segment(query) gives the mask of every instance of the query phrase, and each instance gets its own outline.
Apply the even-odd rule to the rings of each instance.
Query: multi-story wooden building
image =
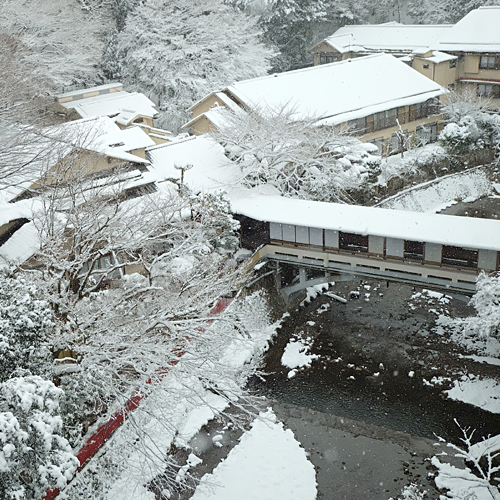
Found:
[[[190,108],[192,119],[184,126],[197,136],[218,128],[224,114],[219,111],[225,108],[241,110],[275,110],[286,107],[293,111],[292,116],[297,120],[314,118],[318,125],[338,126],[348,128],[366,142],[372,142],[385,151],[398,150],[401,131],[408,136],[419,136],[427,142],[437,138],[440,116],[439,99],[447,92],[443,87],[417,72],[391,55],[378,54],[370,56],[263,77],[235,83],[218,92],[210,94]]]
[[[471,89],[477,96],[490,98],[495,106],[500,107],[500,29],[500,6],[484,6],[472,11],[455,25],[404,25],[395,22],[378,25],[345,26],[310,49],[314,54],[314,64],[319,65],[379,53],[389,53],[400,58],[417,71],[448,89]]]

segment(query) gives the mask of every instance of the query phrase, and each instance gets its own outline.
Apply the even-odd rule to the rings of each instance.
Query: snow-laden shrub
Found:
[[[64,392],[49,381],[37,376],[13,378],[0,384],[0,498],[20,500],[40,498],[47,488],[63,487],[72,476],[79,464],[66,439],[61,436],[62,420],[59,414],[59,402]]]
[[[488,102],[477,98],[474,96],[466,93],[464,94],[452,94],[447,97],[447,102],[443,107],[443,111],[447,119],[448,123],[440,134],[439,139],[442,145],[453,155],[459,155],[480,149],[491,147],[496,147],[500,139],[500,117],[496,114],[491,113],[488,108]]]
[[[483,272],[477,278],[476,292],[469,303],[476,309],[476,316],[464,318],[456,318],[440,317],[437,323],[441,326],[447,327],[456,332],[460,332],[467,336],[474,336],[479,338],[490,337],[500,337],[500,275],[490,276]]]
[[[29,284],[25,278],[17,278],[0,277],[0,367],[0,382],[7,380],[13,376],[30,374],[46,376],[50,371],[49,359],[50,355],[45,343],[47,335],[53,326],[53,320],[52,311],[47,301],[40,299],[40,291],[33,285]]]

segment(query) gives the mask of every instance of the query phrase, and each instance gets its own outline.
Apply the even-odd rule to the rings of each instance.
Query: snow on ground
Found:
[[[488,179],[486,174],[480,167],[472,170],[461,172],[436,179],[405,190],[392,197],[389,198],[376,205],[382,208],[418,212],[436,213],[456,203],[460,200],[468,202],[471,202],[491,193],[492,189],[491,183]]]
[[[306,298],[300,303],[300,307],[303,307],[308,304],[313,300],[319,295],[328,290],[329,285],[334,285],[334,281],[330,283],[325,283],[308,287],[306,289]]]
[[[419,306],[425,308],[439,316],[440,315],[449,313],[447,307],[450,303],[451,297],[439,292],[423,288],[421,292],[417,292],[412,295],[408,303],[408,307],[413,311]]]
[[[309,351],[314,341],[314,339],[308,336],[304,338],[301,336],[302,332],[300,333],[290,339],[284,350],[281,360],[282,365],[292,369],[288,374],[288,378],[292,378],[297,372],[296,368],[309,367],[312,361],[320,357],[317,355],[309,354]]]
[[[269,410],[253,422],[251,430],[243,434],[238,445],[229,454],[226,460],[220,463],[212,473],[203,477],[191,500],[276,500],[280,499],[293,500],[314,500],[316,496],[316,484],[314,467],[307,459],[306,452],[295,439],[291,430],[283,428],[283,424],[277,421],[273,412]]]
[[[463,375],[460,380],[454,380],[454,387],[444,392],[452,399],[461,401],[478,407],[493,413],[500,413],[500,384],[496,379],[485,378],[481,379],[474,375]]]
[[[401,176],[416,173],[422,165],[440,161],[447,156],[444,148],[437,143],[432,143],[421,147],[405,151],[402,156],[399,154],[386,157],[381,163],[381,173],[378,179],[378,184],[385,186],[390,179]]]

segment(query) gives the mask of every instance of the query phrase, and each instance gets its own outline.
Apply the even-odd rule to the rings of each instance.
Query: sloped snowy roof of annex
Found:
[[[415,241],[420,241],[476,249],[500,250],[500,221],[489,219],[483,219],[434,214],[412,212],[361,206],[318,202],[272,196],[258,195],[243,197],[231,197],[231,205],[234,212],[262,221],[342,231],[365,235],[373,235]]]
[[[442,52],[435,50],[434,52],[433,50],[432,55],[431,55],[427,57],[422,57],[423,60],[426,60],[434,63],[437,64],[444,62],[453,60],[458,59],[458,57],[453,55]]]
[[[228,90],[249,107],[262,110],[278,110],[285,107],[293,111],[293,118],[297,120],[314,118],[333,125],[381,111],[403,105],[415,104],[446,93],[444,88],[411,68],[391,55],[385,54],[377,54],[273,75],[239,82],[229,86]]]
[[[424,50],[428,48],[435,49],[443,35],[454,26],[452,25],[406,25],[394,22],[376,25],[361,25],[345,26],[339,29],[332,35],[322,40],[342,54],[349,52],[366,52],[371,53],[375,51],[386,52],[409,53]]]
[[[218,143],[206,136],[193,136],[186,139],[156,146],[148,149],[147,154],[152,164],[148,167],[148,172],[144,173],[142,178],[144,183],[155,181],[160,189],[162,180],[175,179],[181,180],[181,171],[174,166],[192,165],[191,169],[184,171],[184,183],[196,192],[215,192],[223,190],[232,184],[238,183],[238,170],[224,154],[224,149]]]
[[[437,48],[442,51],[473,52],[500,52],[500,6],[483,6],[470,12],[443,35]]]
[[[155,144],[153,140],[142,130],[138,127],[133,127],[126,129],[120,129],[113,120],[105,116],[95,117],[72,121],[47,129],[47,137],[59,138],[63,141],[68,140],[68,149],[75,145],[122,160],[138,163],[149,163],[148,161],[135,155],[128,153],[132,150],[149,147]]]
[[[82,118],[97,116],[109,116],[124,113],[133,118],[138,115],[153,117],[157,114],[154,103],[148,98],[144,94],[135,92],[131,93],[124,91],[110,93],[89,98],[66,102],[59,104],[67,109],[75,109]]]
[[[5,266],[16,265],[20,265],[33,256],[40,247],[40,241],[38,231],[33,222],[31,221],[24,225],[11,236],[0,248],[0,269]]]

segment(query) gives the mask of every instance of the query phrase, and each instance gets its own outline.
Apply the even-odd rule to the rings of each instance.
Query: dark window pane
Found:
[[[339,237],[339,245],[340,249],[356,252],[368,252],[368,236],[351,233],[340,232]]]
[[[423,260],[424,250],[424,243],[422,242],[409,241],[405,241],[404,246],[404,257],[405,259],[421,261]]]
[[[477,268],[478,256],[478,251],[474,250],[451,246],[443,246],[442,253],[442,264],[460,267],[466,267]]]

